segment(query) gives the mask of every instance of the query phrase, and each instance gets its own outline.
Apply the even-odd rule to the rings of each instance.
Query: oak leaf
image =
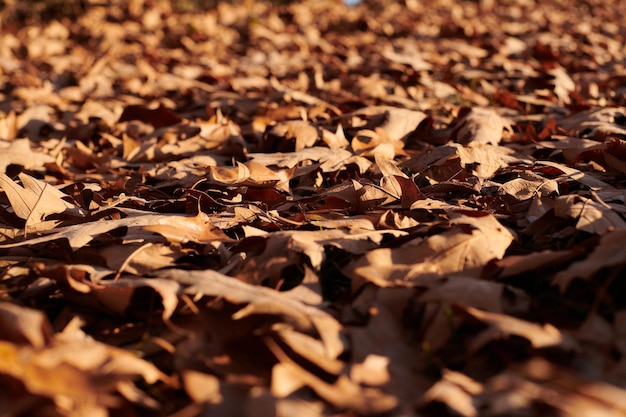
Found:
[[[0,172],[0,185],[5,192],[16,214],[21,218],[26,220],[26,230],[30,226],[41,222],[49,215],[61,213],[77,217],[83,217],[88,213],[83,209],[65,200],[68,196],[59,190],[48,184],[23,173],[19,174],[19,177],[22,182],[23,187],[12,181],[9,177]]]

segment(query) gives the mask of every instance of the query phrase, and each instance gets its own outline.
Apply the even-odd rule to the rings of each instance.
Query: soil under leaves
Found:
[[[15,416],[337,416],[341,415],[460,416],[626,415],[626,128],[626,3],[618,0],[558,1],[368,1],[350,9],[338,1],[314,0],[278,5],[261,2],[223,3],[208,11],[185,12],[158,1],[133,0],[107,6],[86,4],[81,15],[21,24],[7,12],[0,40],[0,266],[0,414]]]

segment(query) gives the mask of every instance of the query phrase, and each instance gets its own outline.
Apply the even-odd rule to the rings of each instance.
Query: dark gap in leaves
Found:
[[[527,360],[537,353],[528,340],[522,337],[514,335],[509,335],[505,338],[491,341],[479,350],[467,358],[466,363],[462,366],[463,373],[477,380],[484,380],[491,376],[500,373],[512,364],[521,363]]]
[[[322,290],[322,295],[325,300],[335,302],[349,299],[351,291],[351,278],[345,275],[342,270],[353,258],[351,254],[339,248],[332,245],[328,245],[323,248],[325,256],[319,272],[319,279]]]
[[[213,253],[205,253],[197,252],[182,256],[175,261],[175,265],[181,268],[188,269],[199,270],[216,269],[221,266],[221,260],[219,254]]]
[[[287,291],[294,288],[303,282],[304,274],[303,265],[291,264],[280,270],[280,277],[273,277],[262,279],[261,285],[267,287],[272,288],[278,291]]]
[[[149,323],[152,323],[156,320],[160,321],[160,316],[162,312],[163,308],[161,297],[153,288],[142,286],[134,289],[131,299],[125,312],[126,317],[134,321]]]

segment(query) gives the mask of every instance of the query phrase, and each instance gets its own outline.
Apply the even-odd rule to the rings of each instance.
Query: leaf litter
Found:
[[[2,12],[0,138],[0,414],[18,416],[146,415],[155,416],[367,416],[623,415],[626,411],[625,281],[626,81],[623,2],[593,0],[576,4],[490,1],[435,2],[367,0],[350,8],[337,1],[227,2],[189,12],[181,2],[132,1],[94,4],[30,15],[11,1]]]

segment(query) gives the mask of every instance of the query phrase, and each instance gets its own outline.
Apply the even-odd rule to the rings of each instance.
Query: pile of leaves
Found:
[[[287,4],[257,2],[223,3],[208,11],[180,12],[161,1],[135,0],[91,5],[76,19],[60,17],[33,25],[4,24],[0,37],[0,414],[15,416],[352,416],[363,415],[444,416],[624,415],[626,411],[626,53],[625,1],[535,1],[371,0],[350,9],[337,0],[308,0]]]

